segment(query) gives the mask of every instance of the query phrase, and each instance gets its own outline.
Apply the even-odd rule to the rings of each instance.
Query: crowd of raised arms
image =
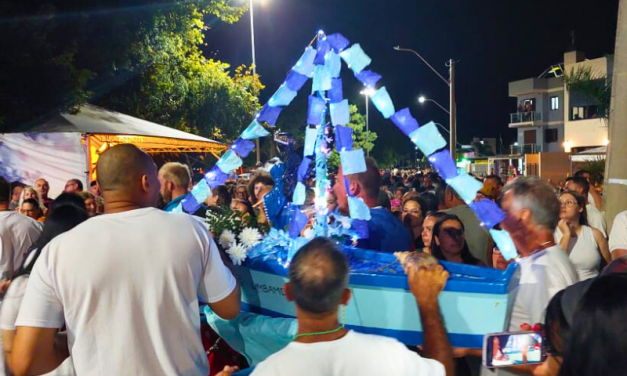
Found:
[[[450,347],[438,300],[450,274],[441,266],[406,269],[408,286],[418,305],[423,334],[422,346],[406,346],[393,338],[358,333],[341,326],[342,306],[350,304],[349,262],[335,241],[316,237],[298,251],[290,264],[283,295],[296,306],[298,333],[290,344],[255,366],[252,375],[549,375],[582,376],[627,374],[627,319],[627,259],[627,211],[615,216],[612,228],[606,227],[602,197],[592,183],[589,171],[581,171],[555,186],[536,177],[518,176],[504,183],[498,175],[482,176],[477,198],[495,201],[507,216],[498,227],[510,234],[520,258],[507,262],[468,204],[435,173],[415,170],[380,170],[374,160],[367,158],[365,172],[344,176],[341,166],[331,177],[331,189],[326,193],[330,218],[349,215],[348,195],[361,198],[370,209],[369,238],[356,241],[356,247],[382,252],[415,251],[434,256],[437,260],[505,270],[512,261],[520,263],[520,281],[509,319],[509,332],[526,330],[543,323],[549,357],[542,363],[495,370],[481,366],[481,350]],[[187,165],[171,162],[158,168],[150,156],[131,144],[112,147],[101,155],[97,167],[97,179],[85,188],[81,180],[70,177],[58,198],[48,197],[51,187],[45,179],[11,183],[0,177],[0,324],[3,354],[0,371],[8,375],[229,375],[248,364],[233,350],[229,359],[215,359],[216,332],[207,343],[200,319],[205,305],[225,321],[237,317],[241,309],[240,289],[231,263],[201,219],[207,211],[229,210],[264,221],[263,197],[276,185],[269,173],[260,169],[216,188],[196,213],[172,213],[197,182]],[[306,205],[314,205],[314,179],[308,180]]]

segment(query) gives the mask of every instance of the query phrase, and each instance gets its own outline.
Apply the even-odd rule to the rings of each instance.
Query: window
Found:
[[[558,142],[558,129],[545,129],[544,134],[544,138],[546,143],[551,143]]]
[[[555,96],[554,96],[550,98],[551,100],[551,110],[559,110],[559,97]]]
[[[524,131],[523,137],[524,141],[524,144],[536,144],[536,130],[526,130],[528,131]]]
[[[575,106],[571,108],[571,120],[575,120],[592,119],[600,117],[597,112],[597,105],[589,105],[587,106]]]

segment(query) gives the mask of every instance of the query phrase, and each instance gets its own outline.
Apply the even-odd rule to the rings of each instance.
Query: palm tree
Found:
[[[592,70],[591,67],[577,67],[570,70],[564,77],[564,81],[569,92],[581,95],[584,99],[597,107],[597,113],[603,118],[607,125],[609,122],[610,111],[611,93],[612,88],[611,81],[605,74],[601,74]]]

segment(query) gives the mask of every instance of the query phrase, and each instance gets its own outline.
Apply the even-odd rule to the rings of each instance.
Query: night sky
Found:
[[[448,127],[448,115],[432,103],[418,104],[419,94],[431,98],[448,107],[448,87],[413,54],[392,50],[397,45],[416,50],[447,78],[448,72],[444,64],[450,58],[457,59],[458,142],[469,142],[472,137],[503,137],[506,146],[515,139],[515,131],[508,129],[509,113],[516,111],[516,100],[508,98],[508,82],[540,75],[549,66],[563,61],[563,53],[570,43],[570,31],[575,30],[577,48],[585,52],[587,57],[594,58],[613,52],[619,0],[584,1],[580,0],[528,0],[522,1],[496,0],[264,0],[255,6],[255,30],[258,72],[266,88],[260,97],[263,104],[271,96],[319,28],[330,34],[339,31],[353,43],[358,42],[374,61],[369,68],[384,76],[377,86],[386,85],[397,109],[409,106],[414,116],[422,124],[432,120]],[[207,38],[210,55],[234,65],[251,64],[250,15],[246,14],[236,25],[213,22]],[[370,127],[380,135],[376,145],[391,144],[411,151],[411,144],[392,123],[371,107]],[[362,86],[345,66],[342,71],[345,97],[364,110],[364,97],[358,94]],[[293,106],[304,106],[310,86],[304,86]]]

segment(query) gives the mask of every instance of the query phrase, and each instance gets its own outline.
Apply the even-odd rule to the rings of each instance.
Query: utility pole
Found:
[[[250,0],[249,4],[250,20],[251,32],[252,62],[253,72],[253,76],[256,77],[256,62],[255,49],[254,26],[254,13],[253,15],[254,8],[254,4],[253,0]],[[260,146],[260,141],[258,137],[255,141],[256,143],[256,153],[257,163],[260,163],[261,159]]]
[[[627,123],[627,83],[627,0],[620,0],[618,15],[612,84],[612,96],[610,108],[610,117],[608,133],[609,142],[607,150],[604,191],[604,207],[609,230],[616,215],[621,212],[627,210],[627,163],[627,133],[624,128]]]
[[[452,158],[455,162],[457,160],[456,149],[457,142],[456,141],[456,112],[455,89],[455,61],[452,59],[450,59],[449,64],[449,77],[450,99],[450,152]]]

